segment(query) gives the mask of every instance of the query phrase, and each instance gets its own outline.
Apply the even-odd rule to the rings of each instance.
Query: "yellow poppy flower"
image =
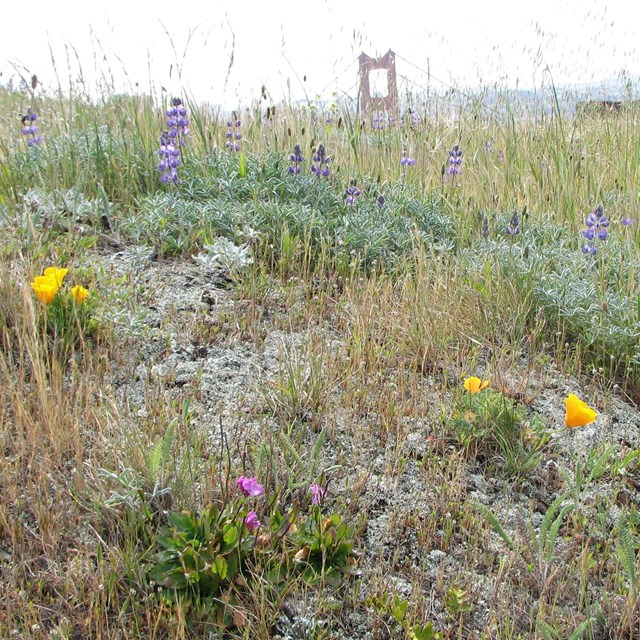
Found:
[[[564,401],[566,409],[565,419],[565,423],[568,428],[584,426],[594,421],[599,414],[575,395],[575,394],[571,393]]]
[[[59,288],[61,286],[64,278],[69,269],[65,268],[49,267],[44,270],[44,275],[53,279],[57,282]]]
[[[464,384],[464,388],[472,394],[475,394],[489,386],[489,381],[484,379],[484,381],[477,377],[473,376],[465,379]]]
[[[81,304],[86,298],[89,294],[89,291],[85,288],[79,285],[77,285],[71,288],[71,294],[74,300],[77,304]]]
[[[31,284],[32,288],[39,300],[46,304],[50,304],[55,296],[59,288],[57,283],[54,279],[44,276],[37,276]]]

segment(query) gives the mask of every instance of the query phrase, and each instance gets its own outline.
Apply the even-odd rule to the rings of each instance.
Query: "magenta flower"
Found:
[[[310,485],[309,489],[312,494],[312,503],[317,505],[321,505],[323,501],[326,497],[327,493],[326,489],[319,484],[315,483]]]
[[[236,483],[241,492],[246,496],[250,496],[255,497],[261,495],[264,491],[264,487],[258,483],[257,478],[249,478],[242,476],[236,480]]]
[[[249,512],[244,520],[245,525],[250,532],[257,530],[261,525],[261,523],[258,518],[256,513],[253,511],[249,511]]]

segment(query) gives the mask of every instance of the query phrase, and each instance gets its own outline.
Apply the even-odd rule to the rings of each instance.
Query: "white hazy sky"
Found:
[[[25,3],[11,1],[2,8],[3,34],[0,40],[0,82],[34,73],[49,87],[82,75],[91,91],[112,81],[117,91],[145,91],[163,86],[173,95],[188,94],[197,100],[232,105],[258,98],[263,83],[275,100],[353,91],[357,80],[356,57],[363,51],[374,57],[392,48],[398,55],[397,72],[420,86],[467,88],[494,85],[528,88],[549,84],[548,68],[556,84],[598,82],[625,74],[637,84],[640,77],[640,4],[633,0],[539,0],[523,2],[516,0],[458,0],[389,2],[353,0],[261,0],[190,2],[183,0],[110,0],[104,3],[72,0],[31,0]]]

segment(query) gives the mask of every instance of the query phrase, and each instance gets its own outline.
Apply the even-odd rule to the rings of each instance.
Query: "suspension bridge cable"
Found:
[[[322,90],[321,94],[322,94],[334,84],[335,84],[340,77],[346,73],[353,64],[353,63],[358,61],[358,58],[354,58],[343,70],[341,73],[336,76],[335,75],[330,84]]]

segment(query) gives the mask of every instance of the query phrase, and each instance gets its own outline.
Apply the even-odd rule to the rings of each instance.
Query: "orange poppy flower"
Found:
[[[80,285],[75,285],[77,286],[72,287],[71,292],[72,297],[77,304],[81,304],[85,300],[89,294],[88,290]]]
[[[46,304],[50,304],[55,296],[59,288],[59,286],[55,279],[45,276],[37,276],[31,284],[33,290],[40,301]]]
[[[565,422],[567,428],[572,428],[584,426],[593,422],[599,414],[571,392],[564,402],[566,407]]]
[[[472,394],[475,394],[489,386],[489,380],[482,380],[477,377],[473,376],[465,379],[464,384],[464,388]]]
[[[49,267],[44,270],[44,275],[53,279],[57,282],[59,288],[61,286],[64,278],[69,269],[65,268]]]

